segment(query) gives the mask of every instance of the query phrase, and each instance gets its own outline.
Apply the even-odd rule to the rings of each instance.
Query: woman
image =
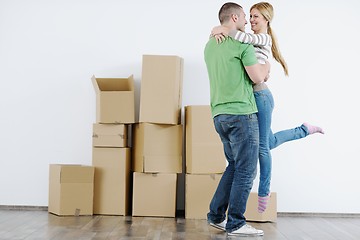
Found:
[[[270,197],[270,187],[272,159],[270,150],[286,142],[302,138],[315,133],[324,133],[322,128],[305,123],[300,126],[295,128],[281,131],[273,134],[271,128],[272,113],[274,106],[274,101],[271,92],[265,82],[267,78],[262,83],[253,85],[254,94],[258,110],[258,117],[260,138],[259,153],[260,177],[258,192],[258,212],[261,213],[265,211]],[[260,2],[252,6],[250,10],[250,18],[251,28],[254,34],[246,33],[239,31],[232,31],[222,26],[218,26],[213,29],[212,33],[220,43],[226,35],[242,42],[254,45],[256,53],[259,63],[265,63],[271,54],[277,62],[279,62],[283,68],[285,75],[288,76],[288,67],[279,50],[276,38],[270,25],[274,15],[272,4],[265,2]]]

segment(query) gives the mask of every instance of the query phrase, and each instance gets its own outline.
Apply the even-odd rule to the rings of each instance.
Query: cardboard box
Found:
[[[135,122],[135,109],[134,86],[134,81],[132,74],[129,78],[97,78],[93,75],[92,80],[96,94],[96,123],[116,123],[120,124],[133,123]]]
[[[209,211],[209,206],[213,196],[216,190],[220,180],[223,174],[186,174],[185,187],[185,219],[207,219],[207,214]]]
[[[93,123],[93,134],[92,139],[93,147],[127,147],[127,125],[121,124],[99,124],[95,123],[94,125]]]
[[[130,192],[131,186],[130,182],[131,178],[130,170],[131,166],[130,157],[130,148],[93,148],[93,165],[96,169],[94,183],[94,214],[113,215],[129,215],[131,197]]]
[[[175,217],[176,209],[176,197],[177,173],[142,173],[134,172],[133,177],[133,205],[132,216],[142,216],[165,217]]]
[[[251,192],[247,203],[246,211],[244,215],[247,221],[262,222],[276,222],[277,218],[277,196],[276,192],[271,192],[271,196],[267,208],[264,213],[258,213],[258,193],[256,192]]]
[[[145,123],[134,124],[133,133],[134,133],[133,155],[133,170],[137,172],[154,173],[182,173],[182,125],[169,125]]]
[[[62,216],[68,216],[93,215],[93,202],[94,180],[94,167],[90,166],[59,164],[50,164],[49,169],[49,195],[48,212]]]
[[[224,154],[223,145],[218,134],[215,129],[209,105],[199,105],[195,106],[185,106],[185,135],[186,149],[185,147],[186,155],[186,173],[198,174],[217,173],[223,173],[226,167],[226,159]]]
[[[177,56],[145,55],[143,55],[142,66],[142,75],[140,97],[140,105],[139,122],[145,122],[163,124],[180,124],[181,122],[182,87],[183,81],[183,59]]]

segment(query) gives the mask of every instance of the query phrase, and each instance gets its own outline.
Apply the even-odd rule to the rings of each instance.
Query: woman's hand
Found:
[[[218,44],[225,40],[225,36],[221,34],[216,34],[218,35],[214,35],[215,38]]]
[[[217,26],[213,28],[211,32],[211,36],[215,37],[215,38],[218,44],[219,43],[220,43],[225,40],[225,38],[229,35],[229,31],[231,31],[226,27],[219,25],[221,26]]]
[[[267,82],[270,77],[270,71],[271,65],[267,60],[265,64],[267,64],[269,68],[268,73],[264,80],[264,82]]]

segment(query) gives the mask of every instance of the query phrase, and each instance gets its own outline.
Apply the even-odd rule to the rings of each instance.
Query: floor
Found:
[[[132,240],[139,239],[178,239],[199,240],[214,239],[212,240],[229,239],[258,239],[281,240],[289,239],[292,240],[335,240],[360,239],[360,217],[312,216],[278,216],[277,222],[269,223],[248,223],[251,225],[264,231],[264,237],[229,237],[223,232],[213,228],[207,224],[205,220],[196,220],[184,219],[183,217],[173,218],[134,217],[128,216],[100,216],[60,217],[50,214],[46,211],[36,210],[29,211],[19,210],[0,210],[0,240],[58,240],[62,239],[67,240],[123,240],[127,239]]]

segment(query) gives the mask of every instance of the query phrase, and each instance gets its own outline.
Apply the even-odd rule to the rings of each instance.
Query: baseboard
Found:
[[[0,210],[10,210],[27,211],[48,211],[48,207],[46,206],[28,206],[12,205],[0,205]]]
[[[307,213],[299,212],[278,212],[277,215],[279,217],[327,217],[332,218],[336,217],[347,218],[360,218],[360,213],[315,213],[305,212]],[[0,210],[7,210],[28,211],[48,211],[48,207],[46,206],[31,206],[11,205],[0,205]],[[183,210],[177,210],[176,213],[176,217],[181,218],[185,217],[185,211]]]
[[[317,213],[309,212],[305,213],[301,212],[278,212],[277,215],[279,217],[327,217],[332,218],[336,217],[341,218],[360,218],[360,213]]]

